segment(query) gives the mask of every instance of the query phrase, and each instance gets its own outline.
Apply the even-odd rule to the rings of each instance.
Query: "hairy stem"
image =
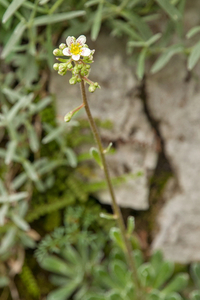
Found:
[[[132,254],[132,248],[126,234],[126,229],[123,218],[121,212],[121,211],[116,201],[116,199],[108,168],[104,153],[104,150],[102,145],[100,136],[90,110],[87,99],[85,88],[85,84],[83,79],[81,76],[81,88],[82,98],[91,128],[92,131],[98,147],[102,162],[105,177],[110,195],[111,196],[112,204],[113,211],[117,219],[118,225],[120,229],[124,241],[125,247],[125,252],[130,269],[132,273],[133,282],[135,287],[136,287],[138,298],[136,299],[142,299],[140,295],[141,288],[140,285],[137,274],[137,271],[133,255]]]

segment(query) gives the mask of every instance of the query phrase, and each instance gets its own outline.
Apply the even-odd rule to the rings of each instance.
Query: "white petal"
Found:
[[[66,40],[66,43],[69,48],[73,42],[74,44],[74,37],[72,36],[68,36]]]
[[[76,43],[79,43],[82,47],[86,42],[86,37],[83,35],[82,35],[78,37],[76,41],[78,42]]]
[[[79,54],[77,55],[72,55],[72,59],[76,61],[78,61],[80,59],[80,55]]]
[[[88,48],[83,47],[81,50],[82,50],[81,53],[82,56],[89,56],[91,54],[91,50]]]
[[[69,48],[65,48],[63,51],[63,54],[66,56],[71,56],[72,55]]]

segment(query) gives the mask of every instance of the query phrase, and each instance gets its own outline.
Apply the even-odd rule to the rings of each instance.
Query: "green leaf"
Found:
[[[39,180],[37,172],[35,170],[33,165],[27,160],[23,162],[23,166],[26,172],[30,179],[34,181],[38,181]]]
[[[124,242],[122,237],[121,232],[119,228],[114,227],[112,228],[111,228],[110,232],[110,236],[113,241],[122,249],[124,250],[125,246],[124,247]]]
[[[180,20],[178,19],[182,18],[182,16],[178,9],[174,6],[171,4],[169,0],[156,0],[159,5],[161,6],[169,16],[169,17],[175,21]]]
[[[76,290],[79,284],[76,280],[74,280],[70,282],[65,286],[61,288],[51,292],[50,293],[47,297],[47,300],[64,300],[69,299],[68,297]]]
[[[133,254],[137,269],[138,268],[143,264],[143,261],[144,263],[142,252],[138,249],[137,249],[133,251]]]
[[[45,257],[44,258],[40,263],[42,267],[46,270],[59,274],[68,276],[73,277],[74,273],[73,267],[72,269],[71,266],[66,264],[64,261],[57,257],[52,255],[50,257],[50,255]]]
[[[184,273],[181,273],[177,275],[176,274],[175,278],[173,278],[170,282],[162,291],[164,294],[168,294],[174,292],[176,292],[180,291],[187,286],[188,280],[189,278],[188,274]]]
[[[111,150],[113,143],[111,141],[106,149],[105,148],[103,152],[105,153],[103,154],[109,153],[110,149]]]
[[[153,290],[148,294],[147,299],[148,300],[161,300],[164,298],[161,298],[160,292],[157,290]]]
[[[157,271],[156,274],[157,275],[153,284],[154,289],[155,288],[159,288],[172,276],[174,269],[174,264],[171,262],[166,261],[160,264],[160,266],[159,271],[158,269],[154,271]]]
[[[8,251],[10,247],[14,244],[16,233],[16,228],[10,228],[4,236],[1,241],[0,251],[0,255],[3,254]]]
[[[73,168],[75,168],[77,165],[77,157],[75,153],[71,148],[68,147],[64,149],[65,154],[69,162],[69,165]]]
[[[18,192],[20,193],[16,193],[11,195],[4,195],[0,196],[0,203],[12,202],[19,201],[25,198],[27,198],[28,194],[28,192]]]
[[[200,300],[200,291],[198,290],[194,290],[196,291],[192,291],[190,294],[190,298],[188,299],[193,300]]]
[[[150,261],[156,273],[158,273],[160,270],[163,263],[163,256],[161,251],[160,250],[156,250],[151,257]]]
[[[128,235],[134,234],[133,233],[133,232],[135,228],[135,218],[133,216],[129,216],[127,222],[127,231]]]
[[[95,160],[101,168],[103,167],[101,159],[101,157],[97,148],[93,147],[90,149],[90,154]]]
[[[27,130],[29,143],[30,147],[33,152],[37,152],[38,151],[40,146],[39,141],[35,128],[28,122],[26,122],[26,126]]]
[[[192,70],[198,61],[200,57],[200,40],[192,49],[192,50],[189,56],[188,63],[188,70]]]
[[[138,273],[142,286],[146,287],[151,286],[151,285],[155,278],[155,272],[153,268],[150,263],[145,263],[141,265],[138,269]]]
[[[106,213],[100,213],[100,217],[108,220],[112,220],[116,219],[116,216],[112,214]]]
[[[145,69],[145,60],[147,52],[147,48],[143,48],[141,52],[140,53],[138,61],[137,68],[136,72],[138,79],[142,80],[144,75]]]
[[[183,300],[181,296],[179,294],[175,293],[172,293],[168,295],[165,297],[165,300]]]
[[[43,138],[42,143],[45,144],[46,144],[52,141],[57,139],[64,131],[66,127],[65,123],[63,123],[63,124],[58,127],[57,127],[49,132],[49,134],[48,134]]]
[[[192,37],[199,32],[200,32],[200,26],[196,26],[194,27],[187,32],[186,36],[188,39]]]
[[[86,7],[90,7],[90,6],[98,4],[101,0],[91,0],[87,1],[84,5]]]
[[[81,16],[85,15],[85,11],[81,10],[79,11],[74,11],[63,13],[51,15],[41,16],[35,18],[33,22],[33,26],[40,26],[44,25],[49,24],[60,22]]]
[[[6,220],[4,220],[8,211],[9,206],[7,205],[9,204],[5,204],[1,206],[0,211],[0,226],[3,226],[5,221]]]
[[[127,285],[127,282],[128,268],[122,261],[118,260],[113,260],[110,265],[111,273],[113,275],[119,286],[120,287],[124,289]]]
[[[14,223],[21,229],[25,231],[28,231],[30,228],[29,224],[18,215],[14,214],[11,216],[11,217]]]
[[[8,7],[6,11],[3,16],[2,21],[2,23],[5,23],[18,9],[23,3],[24,2],[26,1],[24,0],[13,0],[9,6]]]
[[[8,142],[8,143],[6,155],[5,162],[7,165],[10,164],[10,163],[12,160],[15,153],[15,152],[17,145],[17,141],[15,140],[11,141]]]
[[[162,35],[161,33],[156,33],[158,34],[153,35],[150,39],[146,41],[146,45],[149,47],[150,46],[160,39]]]
[[[153,74],[161,70],[170,60],[175,54],[183,52],[183,47],[180,45],[174,45],[170,47],[163,53],[159,57],[153,65],[151,69],[151,73],[153,73]]]
[[[191,267],[191,273],[193,278],[195,282],[198,286],[200,289],[200,263],[193,263]]]
[[[20,39],[23,33],[26,28],[26,25],[21,21],[17,26],[11,35],[7,43],[2,52],[1,58],[2,57],[4,60],[8,55],[11,51],[12,51],[14,47]]]
[[[95,41],[99,33],[101,26],[102,15],[103,7],[103,2],[101,1],[98,6],[96,13],[94,16],[94,19],[93,24],[91,30],[91,40],[94,41]]]

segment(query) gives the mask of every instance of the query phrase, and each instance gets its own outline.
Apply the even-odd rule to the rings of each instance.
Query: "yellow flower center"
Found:
[[[82,46],[78,43],[73,43],[70,48],[71,53],[74,55],[76,55],[81,54],[81,50]]]

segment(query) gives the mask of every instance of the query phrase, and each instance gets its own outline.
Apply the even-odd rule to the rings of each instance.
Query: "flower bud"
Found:
[[[53,54],[55,56],[63,56],[62,50],[61,50],[57,48],[58,49],[54,49]]]
[[[99,82],[95,82],[94,85],[96,88],[100,88],[99,84],[97,83]]]
[[[73,66],[70,62],[69,64],[68,62],[67,67],[69,69],[73,68]]]
[[[59,49],[63,50],[67,47],[66,44],[62,43],[59,45]]]
[[[76,77],[72,77],[71,79],[70,77],[69,83],[72,85],[77,83],[77,78]]]
[[[89,91],[89,92],[93,93],[96,89],[97,88],[93,85],[90,85],[88,89]]]
[[[77,79],[77,82],[81,82],[81,78],[79,76]]]
[[[53,66],[53,69],[57,71],[59,70],[59,63],[55,63]]]

